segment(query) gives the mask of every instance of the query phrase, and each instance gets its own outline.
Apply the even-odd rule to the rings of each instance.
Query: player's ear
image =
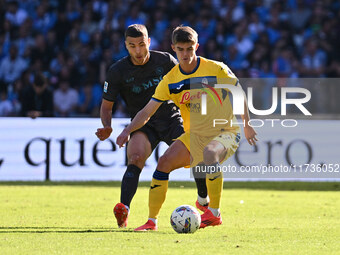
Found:
[[[174,52],[175,52],[175,45],[171,44],[171,47]]]
[[[196,43],[195,50],[196,52],[199,46],[199,43]]]
[[[128,43],[125,39],[124,43],[125,41],[125,46],[127,50],[128,48]]]
[[[151,42],[151,38],[149,36],[148,40],[148,44],[150,47]]]

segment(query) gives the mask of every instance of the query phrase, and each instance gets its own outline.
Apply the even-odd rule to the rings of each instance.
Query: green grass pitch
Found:
[[[193,234],[178,234],[172,230],[169,220],[172,210],[182,204],[194,204],[196,197],[195,183],[186,182],[170,182],[167,198],[159,216],[159,232],[135,233],[132,229],[146,223],[148,211],[148,183],[141,183],[131,206],[128,229],[118,229],[112,211],[114,204],[120,200],[120,182],[87,182],[85,183],[0,183],[0,254],[147,254],[297,254],[340,254],[340,183],[244,182],[225,182],[221,210],[222,208],[223,225],[199,230]]]

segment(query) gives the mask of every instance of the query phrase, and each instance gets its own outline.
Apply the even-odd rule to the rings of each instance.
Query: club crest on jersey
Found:
[[[106,81],[105,80],[103,90],[106,94],[107,92],[108,86],[108,82]]]

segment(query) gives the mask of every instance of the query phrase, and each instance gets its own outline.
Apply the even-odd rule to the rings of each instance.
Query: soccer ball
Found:
[[[170,220],[171,225],[176,232],[179,233],[193,233],[198,229],[200,228],[201,220],[200,214],[199,213],[193,206],[187,205],[181,205],[174,210],[171,215]]]

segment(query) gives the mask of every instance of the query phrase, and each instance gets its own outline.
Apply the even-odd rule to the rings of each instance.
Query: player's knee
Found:
[[[128,156],[129,165],[130,164],[137,165],[137,166],[141,167],[141,165],[145,166],[144,165],[146,159],[144,154],[142,153],[134,153]]]
[[[173,170],[172,167],[171,160],[168,155],[165,154],[163,155],[159,158],[157,166],[157,170],[158,170],[162,172],[169,173]]]
[[[203,153],[203,157],[205,165],[210,165],[215,163],[219,161],[218,152],[213,148],[209,146],[207,146],[206,148],[205,146]]]

